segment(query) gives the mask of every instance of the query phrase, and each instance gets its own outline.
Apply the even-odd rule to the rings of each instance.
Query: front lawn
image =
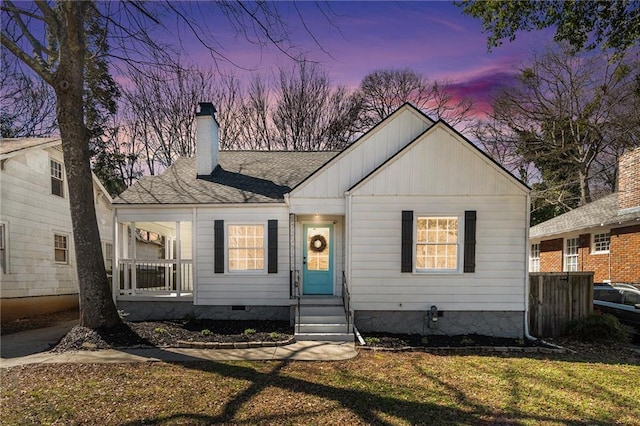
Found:
[[[2,370],[2,401],[0,423],[4,425],[45,424],[173,425],[178,424],[430,424],[640,424],[640,365],[615,359],[588,362],[573,355],[498,356],[494,355],[437,355],[425,353],[383,353],[366,351],[350,361],[332,362],[215,362],[77,365],[71,364],[36,365]]]

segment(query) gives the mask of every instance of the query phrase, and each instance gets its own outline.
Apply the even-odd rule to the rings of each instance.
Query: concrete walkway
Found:
[[[282,360],[327,361],[347,360],[357,356],[354,343],[318,342],[297,342],[288,346],[236,349],[154,348],[116,349],[89,351],[75,351],[60,353],[49,352],[49,349],[59,341],[78,321],[73,321],[53,327],[28,331],[2,336],[0,341],[2,357],[0,361],[0,369],[31,364],[74,363],[116,363],[139,362],[161,362],[229,361],[242,360]]]

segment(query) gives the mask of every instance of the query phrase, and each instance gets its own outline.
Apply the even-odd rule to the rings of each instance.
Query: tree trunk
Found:
[[[592,201],[590,191],[588,179],[588,172],[580,170],[578,174],[579,179],[580,193],[581,198],[580,201],[580,206],[586,205]]]
[[[83,101],[84,83],[84,41],[82,28],[86,6],[81,2],[69,2],[62,5],[64,10],[60,26],[59,30],[64,36],[60,38],[60,63],[52,81],[57,97],[57,108],[56,113],[61,136],[68,188],[79,289],[80,324],[90,328],[112,327],[122,322],[120,318],[112,298],[103,259],[100,236],[96,218],[90,160],[88,134],[84,121]]]

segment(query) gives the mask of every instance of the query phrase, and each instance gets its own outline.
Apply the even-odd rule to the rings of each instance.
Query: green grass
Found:
[[[436,355],[424,353],[389,353],[363,352],[353,360],[337,362],[216,362],[79,365],[70,364],[25,366],[2,371],[0,423],[4,425],[40,424],[174,425],[181,424],[384,424],[458,424],[467,425],[500,423],[561,425],[568,424],[640,424],[640,365],[625,363],[623,359],[590,361],[567,355],[529,356]]]

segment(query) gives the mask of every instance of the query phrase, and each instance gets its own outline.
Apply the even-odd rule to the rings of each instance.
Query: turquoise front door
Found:
[[[304,225],[303,230],[304,234],[303,267],[303,294],[308,295],[328,295],[333,294],[333,224],[313,224],[311,225]]]

